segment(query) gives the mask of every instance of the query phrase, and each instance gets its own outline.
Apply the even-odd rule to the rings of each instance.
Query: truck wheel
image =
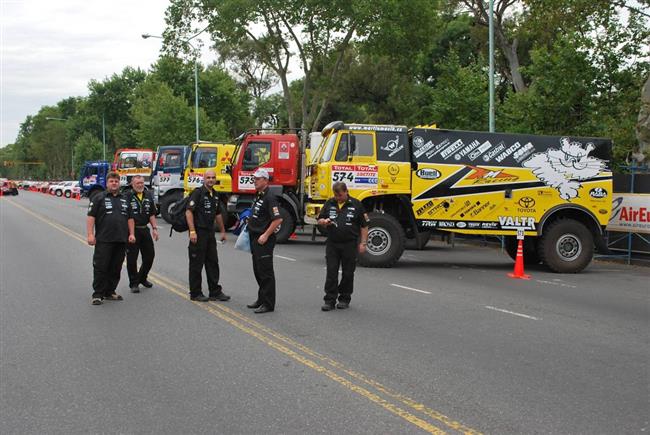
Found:
[[[558,219],[548,224],[544,231],[539,243],[538,252],[543,263],[547,265],[552,271],[560,273],[577,273],[583,270],[590,262],[593,256],[594,250],[594,243],[592,234],[584,224],[572,219]]]
[[[418,231],[415,237],[406,239],[405,248],[411,250],[423,250],[429,241],[431,237],[431,231],[426,231],[420,232]]]
[[[168,194],[163,197],[160,202],[160,212],[162,217],[167,223],[171,224],[171,210],[175,204],[183,199],[183,192],[174,192],[169,194]]]
[[[523,249],[524,259],[524,265],[535,265],[540,263],[540,258],[538,252],[538,239],[535,237],[529,237],[524,239]],[[505,236],[504,246],[505,250],[510,257],[514,260],[516,260],[516,256],[518,244],[518,241],[515,236]]]
[[[361,266],[368,267],[378,267],[385,268],[392,267],[400,258],[404,250],[406,240],[404,230],[396,219],[392,216],[381,213],[373,212],[369,214],[370,221],[369,225],[368,242],[366,252],[358,257],[358,261]]]
[[[280,226],[275,230],[276,239],[276,243],[286,243],[291,235],[295,231],[296,223],[294,218],[292,214],[282,205],[280,205],[279,210],[280,214],[282,218],[282,222]]]

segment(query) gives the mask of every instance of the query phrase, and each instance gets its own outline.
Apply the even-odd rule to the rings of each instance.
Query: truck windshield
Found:
[[[192,168],[212,168],[217,166],[217,147],[197,147],[194,152],[192,158]]]
[[[175,149],[168,150],[164,150],[161,152],[157,162],[157,170],[162,171],[173,173],[180,173],[182,169],[183,165],[182,151]]]
[[[330,161],[333,152],[334,146],[336,142],[337,134],[334,132],[326,139],[327,141],[324,147],[323,153],[320,162],[326,162]]]
[[[151,161],[153,156],[151,152],[125,152],[120,154],[118,165],[119,170],[120,169],[147,168],[151,168],[152,163]]]

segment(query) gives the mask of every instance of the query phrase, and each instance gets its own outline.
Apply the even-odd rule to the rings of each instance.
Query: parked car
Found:
[[[0,187],[1,190],[3,195],[9,195],[16,196],[18,195],[18,191],[17,184],[14,182],[9,180],[5,180],[1,182]]]
[[[71,198],[69,197],[75,196],[80,193],[79,181],[71,181],[73,182],[69,182],[65,183],[63,190],[63,195],[67,198]]]

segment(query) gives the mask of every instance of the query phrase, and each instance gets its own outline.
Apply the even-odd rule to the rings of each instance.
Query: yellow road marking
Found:
[[[175,282],[154,272],[150,272],[153,281],[175,294],[191,302],[226,322],[308,367],[323,374],[331,379],[413,424],[427,432],[437,434],[445,434],[443,430],[397,406],[312,360],[305,357],[278,342],[271,339],[238,321],[239,319],[273,337],[290,345],[312,357],[317,358],[342,371],[352,377],[362,381],[389,397],[398,400],[404,404],[440,422],[453,429],[469,435],[477,435],[481,433],[465,426],[432,409],[404,395],[395,392],[375,381],[358,372],[348,369],[341,363],[319,353],[261,324],[236,311],[218,304],[212,304],[190,301],[181,284]],[[9,199],[11,204],[88,246],[86,240],[77,233],[62,225],[50,221],[40,215]]]

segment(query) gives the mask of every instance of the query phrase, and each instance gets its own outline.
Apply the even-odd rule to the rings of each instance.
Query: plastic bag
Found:
[[[246,224],[242,229],[237,239],[235,244],[235,248],[247,252],[251,252],[250,245],[250,237]]]

